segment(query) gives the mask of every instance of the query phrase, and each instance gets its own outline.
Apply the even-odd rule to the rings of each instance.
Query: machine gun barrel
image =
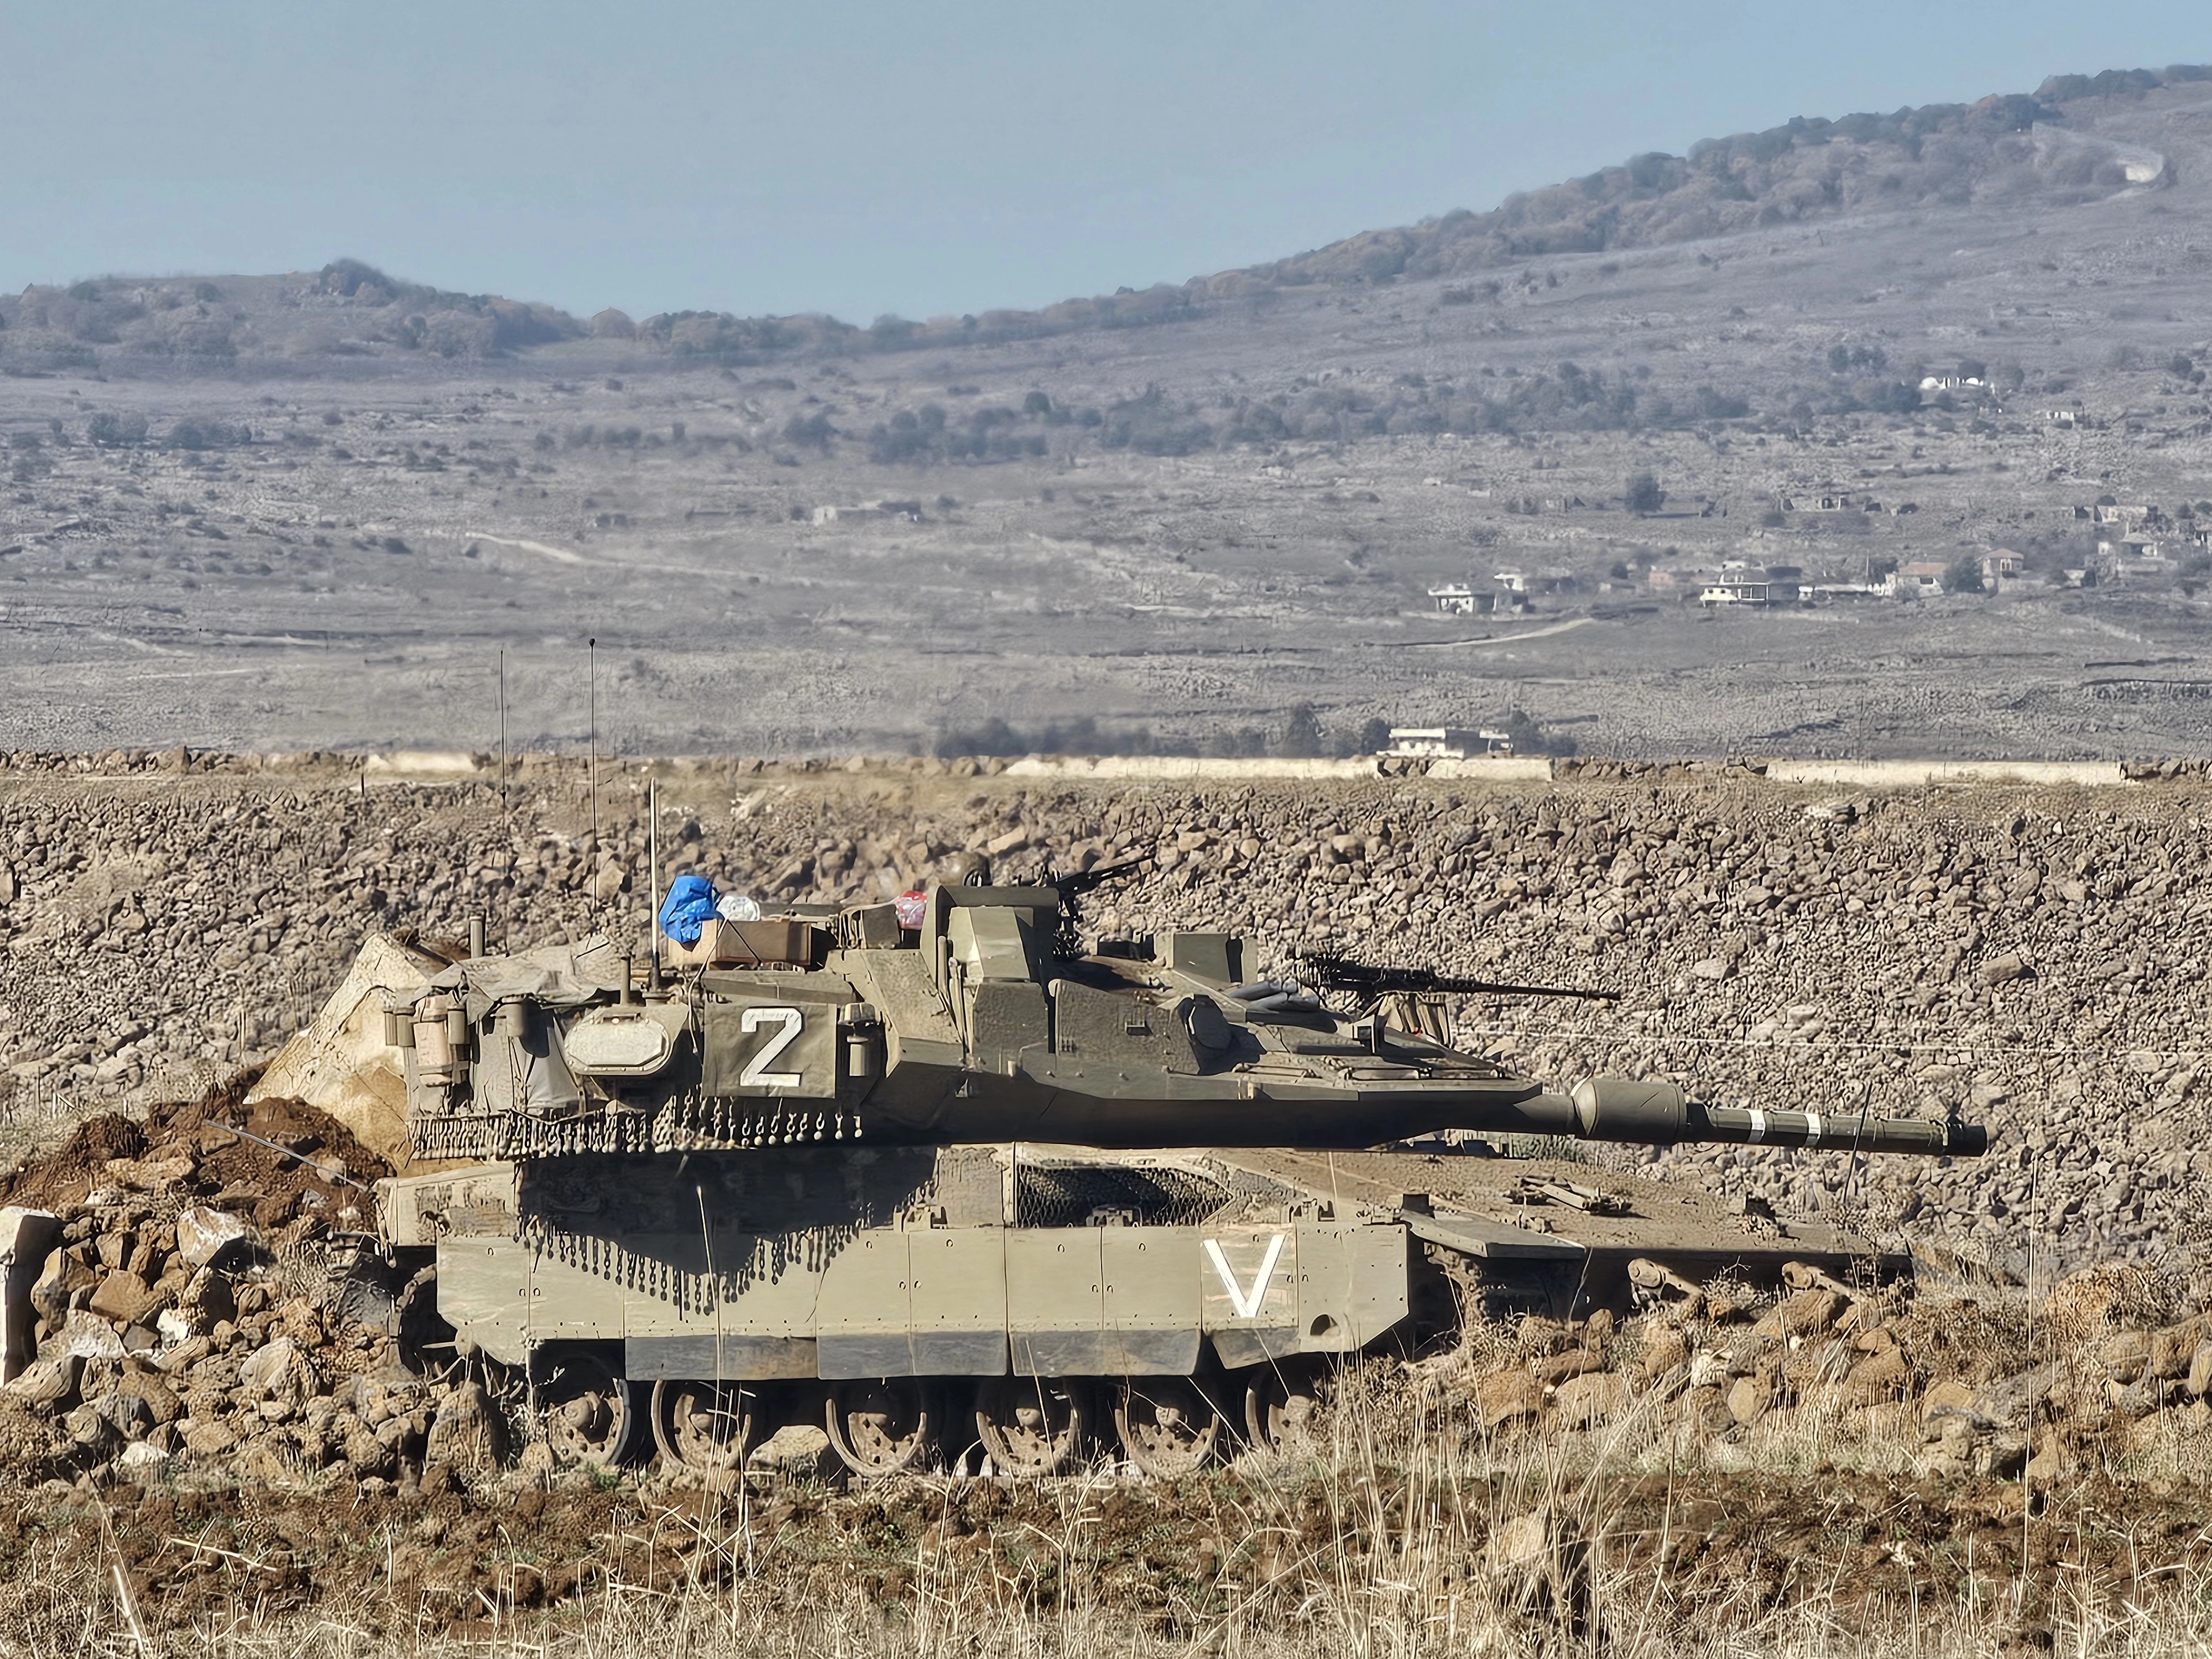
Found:
[[[1064,905],[1068,905],[1110,880],[1123,875],[1135,872],[1146,861],[1143,856],[1125,859],[1115,863],[1097,865],[1088,871],[1063,875],[1048,874],[1044,882],[1058,892]]]
[[[1141,855],[1063,876],[1047,872],[1044,884],[1057,891],[1060,909],[1055,945],[1060,954],[1069,957],[1079,953],[1082,947],[1079,931],[1082,898],[1109,881],[1136,872],[1146,860]]]

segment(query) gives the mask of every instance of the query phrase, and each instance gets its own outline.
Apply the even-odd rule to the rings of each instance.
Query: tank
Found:
[[[1843,1234],[1740,1217],[1577,1164],[1485,1155],[1526,1136],[1659,1144],[1699,1139],[1955,1157],[1983,1152],[1984,1132],[1959,1121],[1704,1107],[1670,1084],[1603,1078],[1562,1091],[1449,1045],[1443,998],[1472,991],[1603,995],[1568,988],[1498,987],[1316,957],[1291,975],[1260,976],[1234,935],[1194,932],[1085,942],[1076,905],[1097,876],[1021,887],[943,882],[896,902],[708,922],[695,944],[623,957],[611,945],[465,958],[386,1005],[385,1038],[401,1052],[411,1150],[434,1170],[381,1183],[379,1225],[403,1345],[424,1363],[486,1362],[525,1376],[556,1452],[612,1463],[645,1450],[705,1471],[732,1470],[775,1423],[817,1420],[850,1469],[876,1476],[978,1450],[1001,1473],[1052,1474],[1105,1437],[1151,1474],[1183,1474],[1237,1434],[1277,1446],[1294,1438],[1328,1370],[1357,1353],[1450,1342],[1467,1318],[1624,1304],[1719,1271],[1894,1273],[1904,1265]]]

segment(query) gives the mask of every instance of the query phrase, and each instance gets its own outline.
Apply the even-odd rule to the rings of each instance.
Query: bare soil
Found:
[[[692,1492],[659,1498],[589,1486],[382,1496],[191,1490],[52,1495],[0,1507],[0,1618],[21,1639],[33,1573],[58,1556],[120,1562],[149,1629],[179,1635],[254,1611],[261,1619],[320,1613],[378,1633],[489,1637],[520,1613],[544,1637],[586,1620],[593,1596],[609,1590],[744,1595],[793,1618],[850,1595],[901,1613],[951,1577],[997,1575],[1026,1613],[1048,1614],[1067,1599],[1103,1605],[1121,1620],[1188,1637],[1240,1609],[1261,1627],[1333,1570],[1360,1574],[1374,1540],[1346,1523],[1346,1506],[1472,1517],[1465,1539],[1478,1552],[1517,1499],[1504,1480],[1466,1480],[1443,1487],[1386,1473],[1366,1492],[1321,1478],[1260,1479],[1226,1474],[1163,1490],[1106,1482],[1077,1489],[918,1480],[851,1494],[798,1488],[743,1496]],[[1601,1478],[1581,1498],[1605,1522],[1588,1540],[1613,1568],[1645,1580],[1654,1602],[1692,1628],[1719,1614],[1739,1626],[1809,1601],[1845,1631],[1882,1628],[1917,1597],[1934,1618],[1972,1594],[2025,1585],[2029,1638],[2051,1604],[2083,1585],[2110,1597],[2212,1566],[2201,1492],[2092,1483],[2025,1512],[2017,1484],[1827,1474],[1809,1480],[1753,1475]]]
[[[269,1099],[244,1103],[258,1069],[246,1069],[204,1097],[153,1103],[143,1121],[113,1113],[100,1113],[79,1123],[58,1149],[21,1159],[0,1177],[0,1203],[64,1211],[82,1206],[96,1189],[118,1186],[118,1161],[137,1164],[131,1177],[149,1166],[179,1164],[181,1171],[161,1181],[161,1190],[179,1202],[208,1200],[250,1213],[257,1225],[273,1233],[295,1220],[302,1211],[328,1216],[348,1204],[362,1206],[374,1182],[392,1173],[383,1159],[359,1142],[344,1125],[303,1102]]]

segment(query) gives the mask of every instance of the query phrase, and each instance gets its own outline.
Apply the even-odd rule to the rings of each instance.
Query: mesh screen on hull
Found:
[[[1114,1219],[1138,1225],[1194,1225],[1243,1207],[1243,1199],[1224,1184],[1187,1170],[1100,1164],[1023,1164],[1018,1168],[1016,1225],[1026,1227],[1077,1227]]]

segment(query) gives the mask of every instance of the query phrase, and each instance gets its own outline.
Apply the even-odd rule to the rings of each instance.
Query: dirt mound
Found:
[[[246,1070],[193,1099],[155,1104],[143,1123],[111,1113],[82,1121],[61,1147],[25,1160],[0,1178],[0,1203],[66,1212],[107,1190],[149,1194],[179,1204],[200,1203],[251,1216],[257,1226],[274,1231],[308,1217],[333,1215],[349,1206],[366,1210],[368,1187],[391,1172],[385,1162],[336,1120],[304,1103],[277,1099],[244,1103],[257,1073]]]

